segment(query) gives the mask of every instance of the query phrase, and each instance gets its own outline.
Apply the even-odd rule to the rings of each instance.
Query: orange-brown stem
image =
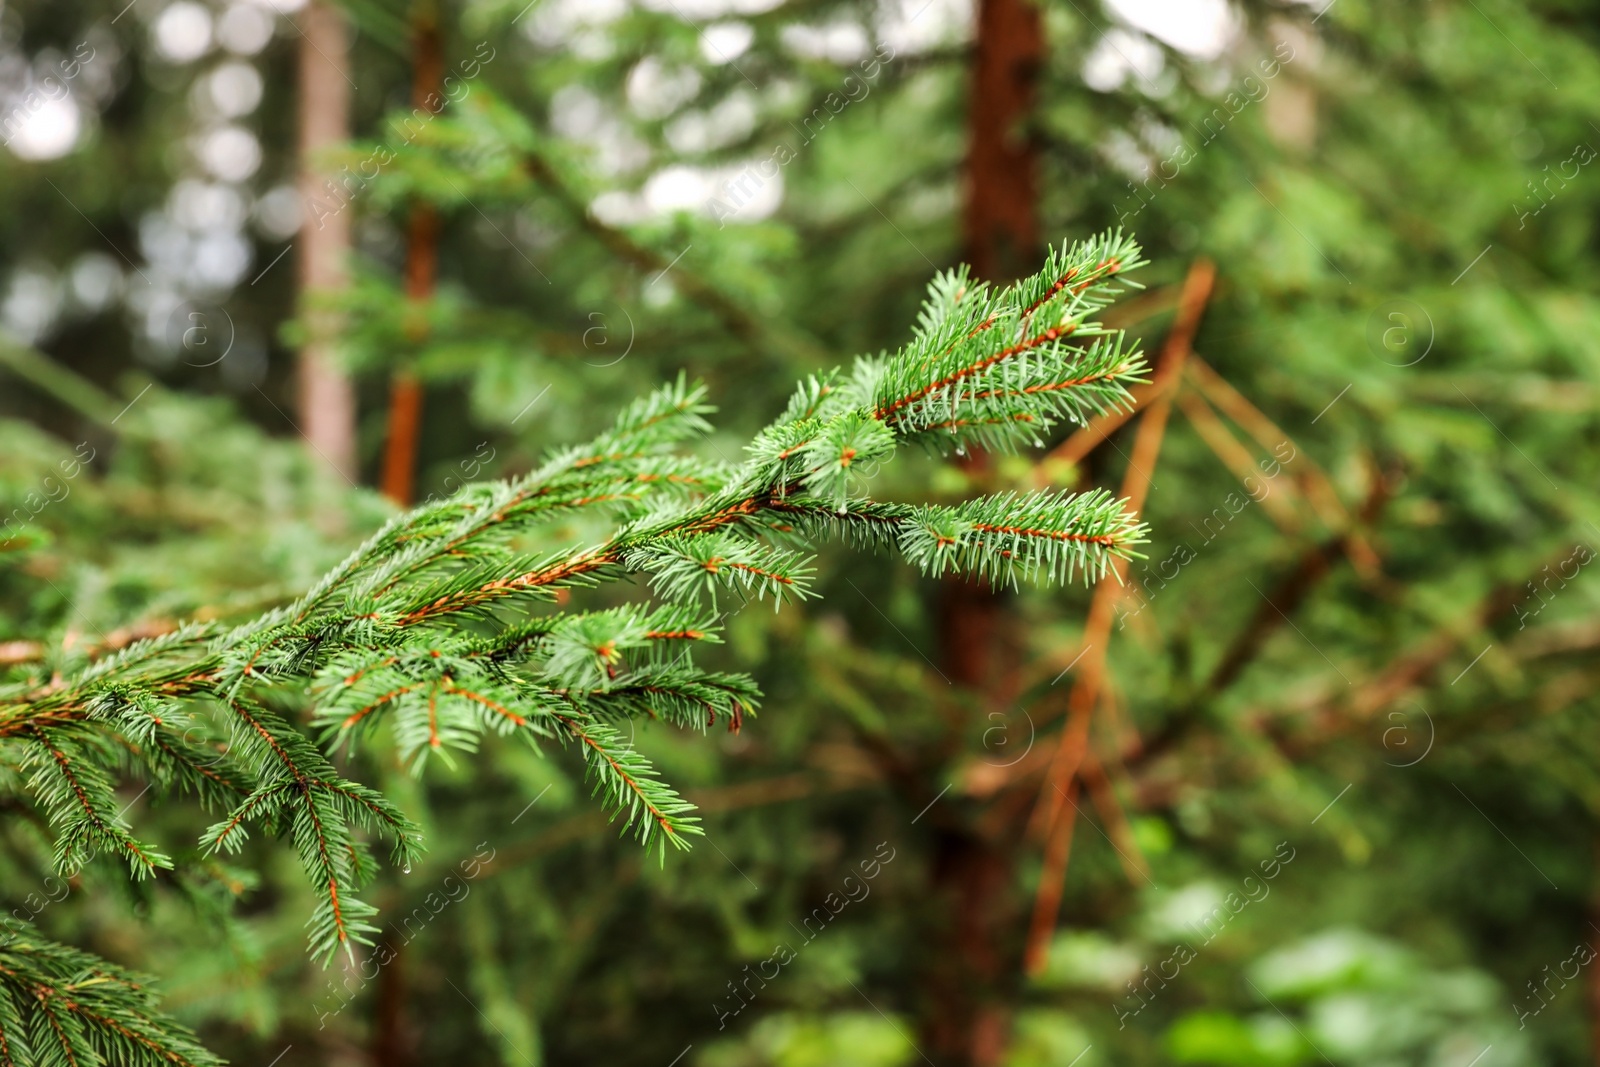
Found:
[[[1114,556],[1108,573],[1097,585],[1085,626],[1081,666],[1068,699],[1068,720],[1029,827],[1046,840],[1044,863],[1024,955],[1024,964],[1029,973],[1037,973],[1043,967],[1065,881],[1075,811],[1065,811],[1088,749],[1090,720],[1101,691],[1113,609],[1120,596],[1127,562]],[[1215,269],[1203,258],[1192,265],[1185,280],[1177,317],[1163,346],[1155,376],[1157,382],[1175,382],[1181,373],[1215,280]],[[1163,389],[1144,412],[1120,493],[1129,509],[1135,515],[1143,509],[1171,407],[1171,392]]]
[[[409,368],[400,368],[392,374],[387,439],[381,475],[382,493],[402,506],[412,503],[423,406],[423,387]],[[408,226],[405,278],[408,306],[404,325],[407,338],[414,345],[426,340],[429,328],[427,317],[436,284],[440,220],[434,206],[419,200],[411,208]],[[430,0],[418,0],[413,13],[413,105],[433,114],[442,104],[441,92],[443,71],[442,45],[436,14]]]

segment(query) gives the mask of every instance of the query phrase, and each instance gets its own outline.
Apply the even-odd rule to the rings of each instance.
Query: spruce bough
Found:
[[[1138,352],[1092,317],[1132,284],[1124,274],[1142,264],[1137,244],[1116,232],[1051,253],[1041,273],[1004,289],[973,281],[964,267],[937,276],[906,346],[803,381],[781,415],[749,443],[743,463],[708,463],[688,447],[710,429],[703,388],[680,380],[627,406],[610,430],[585,445],[557,451],[524,477],[475,485],[395,518],[295,603],[237,627],[195,624],[84,666],[75,675],[14,685],[0,692],[0,743],[7,783],[47,811],[56,839],[55,864],[65,873],[99,856],[120,856],[136,879],[175,865],[165,851],[136,836],[113,789],[121,777],[145,778],[156,795],[188,791],[218,817],[199,842],[204,854],[238,854],[253,831],[291,840],[319,901],[308,923],[310,952],[323,959],[367,940],[376,910],[355,895],[377,872],[369,841],[388,840],[394,864],[409,866],[423,847],[416,826],[386,796],[341,774],[329,755],[386,731],[401,757],[419,770],[431,756],[475,749],[486,732],[577,746],[596,794],[641,844],[682,848],[701,831],[691,810],[617,727],[642,716],[704,731],[720,722],[737,731],[761,695],[749,676],[699,669],[693,647],[719,641],[719,595],[795,600],[813,596],[810,547],[829,534],[899,553],[929,576],[961,572],[993,582],[1096,580],[1143,541],[1143,527],[1107,492],[1003,494],[946,506],[875,502],[866,492],[867,473],[907,444],[939,451],[1040,445],[1050,427],[1126,404],[1145,366]],[[6,919],[0,951],[0,1064],[214,1064],[188,1032],[156,1013],[144,983],[85,954],[40,940],[30,925]],[[645,575],[655,602],[593,610],[551,611],[573,590]],[[598,544],[552,546],[551,523],[580,514],[601,515],[615,526]],[[310,737],[289,719],[303,705],[312,708]]]

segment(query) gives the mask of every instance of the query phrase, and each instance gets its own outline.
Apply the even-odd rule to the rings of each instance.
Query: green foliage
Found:
[[[730,1042],[709,1051],[704,1059],[708,1067],[754,1067],[769,1064],[779,1067],[896,1067],[914,1060],[916,1053],[902,1026],[893,1019],[864,1011],[813,1018],[797,1015],[777,1015],[764,1019],[756,1026],[747,1041],[736,1044]]]
[[[194,624],[134,645],[49,685],[36,676],[0,690],[0,745],[31,774],[26,785],[57,833],[56,868],[70,871],[100,852],[122,857],[140,878],[174,862],[130,832],[112,788],[116,770],[147,778],[159,796],[187,790],[221,816],[199,839],[205,853],[240,854],[252,827],[289,839],[316,897],[307,933],[311,954],[323,958],[373,941],[377,909],[355,895],[376,873],[370,836],[390,839],[394,863],[407,869],[421,857],[422,830],[382,793],[345,776],[287,716],[298,692],[309,696],[323,741],[334,749],[387,725],[402,758],[419,769],[428,753],[475,748],[486,732],[578,746],[598,797],[642,844],[683,848],[701,829],[692,809],[615,724],[642,716],[705,729],[723,720],[736,731],[760,696],[751,678],[700,669],[690,658],[694,645],[717,640],[721,618],[695,606],[701,594],[770,595],[775,601],[806,596],[809,557],[762,540],[767,533],[804,541],[860,528],[934,575],[954,570],[986,577],[1096,578],[1141,539],[1142,527],[1105,495],[995,496],[948,509],[878,503],[836,477],[854,441],[880,460],[900,444],[1003,440],[1006,426],[1050,423],[1066,393],[1079,387],[1110,403],[1141,370],[1137,356],[1072,342],[1068,329],[1138,257],[1130,240],[1108,236],[1051,257],[1048,276],[1001,290],[936,282],[918,337],[900,352],[807,382],[738,466],[701,461],[681,447],[707,430],[704,388],[679,380],[626,407],[611,429],[582,446],[557,450],[526,476],[476,486],[394,518],[298,600],[240,625]],[[661,605],[540,615],[566,591],[647,574]],[[554,517],[597,510],[617,524],[599,544],[558,546],[544,533]],[[221,758],[189,731],[198,713],[228,732]]]
[[[1582,978],[1527,1020],[1523,1046],[1440,1004],[1466,969],[1515,992],[1548,977],[1588,934],[1599,806],[1592,567],[1572,577],[1599,519],[1593,446],[1599,314],[1590,102],[1600,79],[1594,25],[1567,3],[1237,0],[1233,37],[1203,56],[1128,20],[1139,5],[1045,1],[1035,108],[1016,141],[1036,162],[1044,233],[1136,227],[1157,265],[1150,294],[1106,316],[1132,336],[1158,336],[1183,264],[1204,255],[1220,268],[1194,351],[1271,422],[1224,427],[1282,473],[1241,482],[1190,419],[1192,376],[1181,383],[1144,516],[1153,529],[1107,652],[1114,711],[1096,724],[1094,745],[1134,826],[1077,827],[1062,921],[1102,936],[1101,969],[1172,955],[1144,929],[1151,881],[1229,883],[1264,854],[1247,842],[1307,837],[1294,876],[1122,1030],[1116,982],[1024,984],[1013,963],[1015,922],[994,927],[993,1006],[1007,1066],[1171,1063],[1168,1030],[1196,1013],[1247,1059],[1285,1045],[1281,1016],[1252,994],[1247,974],[1336,1062],[1593,1062]],[[1001,816],[1028,809],[1037,779],[988,790],[1025,749],[1037,758],[1054,743],[1087,597],[1019,587],[1000,601],[999,682],[980,695],[949,685],[951,585],[823,540],[899,550],[914,534],[968,567],[960,539],[980,533],[946,514],[919,527],[903,510],[980,507],[965,498],[1117,485],[1131,426],[1080,462],[937,464],[914,449],[889,458],[884,420],[837,421],[824,434],[780,425],[766,441],[767,462],[803,442],[816,509],[688,540],[793,554],[805,585],[782,612],[739,611],[753,572],[690,581],[698,604],[647,604],[646,574],[462,625],[458,672],[502,654],[631,739],[699,807],[717,849],[698,848],[660,869],[608,833],[558,761],[504,743],[449,764],[498,728],[524,733],[473,698],[444,691],[430,641],[356,680],[350,712],[408,684],[431,684],[368,714],[332,761],[381,790],[425,829],[431,852],[362,891],[386,916],[424,907],[456,842],[505,847],[471,897],[429,925],[400,965],[334,1001],[299,927],[317,904],[292,850],[256,838],[223,876],[184,847],[219,815],[140,794],[137,761],[108,773],[123,831],[176,870],[130,881],[121,862],[85,866],[77,890],[37,920],[53,940],[92,948],[162,975],[168,1005],[239,1062],[335,1058],[385,1034],[423,1062],[488,1048],[504,1062],[710,1062],[706,1001],[815,903],[819,883],[852,848],[892,835],[908,858],[729,1037],[741,1062],[840,1055],[838,1034],[856,1035],[864,993],[940,1065],[950,1014],[934,985],[960,961],[961,908],[946,863],[966,845],[1000,857],[994,913],[1026,916],[1036,845]],[[532,570],[671,500],[688,507],[709,491],[684,480],[718,467],[717,487],[752,454],[738,448],[816,374],[800,410],[853,376],[821,374],[837,352],[898,352],[922,280],[961,258],[972,158],[972,25],[943,4],[820,3],[701,17],[689,6],[476,2],[446,15],[445,56],[454,70],[481,38],[500,50],[456,99],[346,209],[356,217],[358,280],[340,347],[359,370],[366,476],[380,437],[387,372],[405,366],[428,384],[418,497],[444,494],[469,470],[532,470],[551,443],[589,440],[620,397],[669,383],[686,367],[725,414],[639,471],[656,482],[598,487],[618,501],[580,505],[579,483],[527,539],[503,546]],[[59,366],[118,383],[101,403],[0,386],[0,494],[9,515],[63,488],[63,463],[96,454],[0,553],[0,629],[34,647],[6,678],[69,682],[132,636],[206,617],[218,632],[292,600],[390,516],[372,495],[317,473],[318,460],[293,438],[293,353],[268,343],[208,369],[175,362],[149,334],[171,278],[154,269],[153,220],[203,177],[185,151],[222,49],[185,66],[149,51],[160,6],[21,0],[6,6],[5,54],[45,71],[91,32],[110,96],[86,109],[79,150],[54,163],[0,158],[7,307],[23,307],[30,277],[65,296],[56,326],[33,336]],[[1245,965],[1309,934],[1354,924],[1423,961],[1407,974],[1440,1002],[1395,987],[1342,986],[1300,996]],[[405,19],[369,0],[347,9],[355,21],[355,129],[394,146],[381,112],[410,91]],[[785,145],[781,206],[761,222],[637,208],[659,174],[734,178]],[[189,762],[160,774],[224,814],[254,787],[232,767],[228,708],[198,700],[178,731],[196,745],[140,758]],[[252,63],[267,95],[253,116],[265,155],[245,203],[292,172],[293,33],[282,31]],[[15,909],[48,877],[58,840],[8,764],[0,881]],[[315,652],[317,674],[255,679],[262,703],[297,730],[322,697],[368,661],[364,646]],[[223,302],[245,336],[290,339],[295,253]],[[440,210],[440,289],[425,310],[405,294],[400,247],[410,207],[425,199]],[[126,298],[97,311],[77,301],[73,270],[125,254]],[[804,39],[891,39],[899,55],[857,75],[854,63],[802,51]],[[1322,1020],[1379,1019],[1414,1045],[1335,1047]],[[651,67],[693,86],[667,103],[633,85]],[[669,608],[705,638],[640,638]],[[247,279],[285,250],[241,222],[254,256]],[[425,695],[450,705],[451,734],[436,750]],[[721,63],[706,42],[748,28],[749,49]],[[760,698],[760,726],[709,738]],[[1482,1009],[1514,1027],[1528,992]],[[523,698],[496,675],[478,678],[485,697]],[[1364,567],[1339,547],[1363,538],[1376,554]],[[955,446],[945,427],[925,437],[934,455]],[[1484,619],[1484,602],[1510,596],[1511,614]]]
[[[1272,1067],[1325,1061],[1339,1063],[1371,1061],[1409,1062],[1476,1056],[1495,1048],[1498,1063],[1532,1063],[1526,1037],[1504,1010],[1504,996],[1491,977],[1475,969],[1433,970],[1394,942],[1351,928],[1324,931],[1290,942],[1250,962],[1245,974],[1256,1008],[1252,1012],[1194,1011],[1183,1014],[1166,1032],[1163,1043],[1174,1062],[1222,1067]]]
[[[44,1067],[71,1067],[88,1064],[113,1063],[130,1067],[214,1067],[222,1062],[199,1046],[190,1031],[156,1010],[148,978],[114,966],[86,953],[42,940],[30,925],[5,916],[0,917],[0,1063]]]

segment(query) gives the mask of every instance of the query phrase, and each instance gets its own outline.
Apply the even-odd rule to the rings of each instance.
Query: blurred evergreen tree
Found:
[[[1040,235],[1125,225],[1158,261],[1151,293],[1121,321],[1155,341],[1170,329],[1184,261],[1206,257],[1219,271],[1182,373],[1140,401],[1172,403],[1146,504],[1155,537],[1084,661],[1090,595],[1019,593],[1006,607],[993,683],[980,695],[950,687],[942,586],[891,568],[829,560],[822,607],[729,619],[729,647],[767,690],[767,715],[715,753],[652,736],[652,755],[704,810],[712,843],[663,871],[641,865],[570,804],[568,778],[510,749],[410,788],[397,772],[384,784],[460,855],[377,887],[383,914],[410,915],[480,840],[499,850],[470,899],[443,911],[359,999],[298,963],[303,898],[283,871],[250,899],[229,963],[157,892],[144,930],[117,929],[71,902],[46,913],[113,957],[179,977],[172,1002],[236,1058],[300,1055],[419,1063],[495,1041],[505,1061],[697,1062],[921,1062],[949,1014],[934,964],[949,961],[934,867],[951,834],[989,825],[1011,870],[994,899],[995,1021],[953,1038],[970,1062],[1364,1062],[1383,1057],[1478,1065],[1592,1060],[1584,970],[1562,969],[1592,932],[1594,549],[1593,157],[1594,20],[1569,4],[1263,3],[1233,4],[1228,33],[1205,33],[1207,5],[1045,3],[1034,105],[1015,133],[1037,153]],[[688,367],[730,402],[728,432],[707,442],[730,456],[799,372],[895,342],[923,277],[962,257],[976,15],[940,3],[786,5],[766,11],[563,3],[442,6],[447,108],[426,122],[411,113],[410,5],[351,4],[358,166],[381,144],[396,156],[352,197],[359,260],[345,339],[363,385],[362,470],[377,472],[391,380],[402,369],[426,388],[414,495],[422,500],[486,473],[526,471],[543,445],[593,434],[601,412]],[[89,476],[33,524],[59,538],[8,575],[7,639],[86,628],[73,602],[106,634],[255,593],[298,555],[231,547],[238,535],[330,553],[376,526],[367,501],[339,532],[238,475],[227,525],[125,510],[153,483],[164,500],[224,465],[192,431],[146,447],[126,432],[153,390],[107,432],[19,390],[0,401],[56,435],[31,446],[49,468],[90,440]],[[85,253],[157,267],[135,229],[185,174],[170,158],[208,65],[154,59],[155,3],[126,16],[67,5],[7,6],[7,49],[32,61],[104,29],[130,72],[71,156],[5,165],[8,329]],[[1144,419],[1050,440],[1050,459],[936,467],[904,458],[879,476],[905,494],[932,477],[952,499],[991,489],[1123,484]],[[1314,993],[1263,980],[1253,964],[1296,942],[1354,928],[1415,955],[1397,979],[1330,979]],[[739,984],[885,839],[899,851],[860,901],[719,1030]],[[105,382],[132,362],[124,314],[66,303],[55,325],[23,336]],[[263,52],[261,193],[291,172],[288,74],[298,39],[286,28]],[[281,265],[221,303],[269,357],[263,389],[285,411],[286,363],[271,338],[293,292]],[[1175,979],[1159,978],[1188,922],[1201,922],[1285,840],[1298,858]],[[290,426],[239,374],[242,351],[207,369],[179,333],[161,377],[182,393],[241,390],[242,407],[277,434]],[[403,287],[407,221],[420,201],[439,212],[438,287],[419,331]],[[1036,896],[1047,835],[1066,874],[1058,936]],[[1040,915],[1041,972],[1021,977],[1029,906]],[[1044,781],[1077,761],[1063,789],[1093,820],[1063,840],[1077,816]],[[1396,990],[1456,989],[1459,998],[1425,1002]],[[411,139],[381,119],[393,108],[413,115]],[[1058,734],[1073,686],[1079,733]],[[283,248],[261,238],[255,268]],[[13,480],[12,509],[37,483]]]

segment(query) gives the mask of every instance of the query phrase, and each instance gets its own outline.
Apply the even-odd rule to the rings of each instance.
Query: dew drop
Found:
[[[966,456],[966,451],[964,446],[957,446],[955,451],[958,456]]]
[[[402,873],[407,875],[411,873],[412,869],[411,865],[408,863],[402,867]]]

